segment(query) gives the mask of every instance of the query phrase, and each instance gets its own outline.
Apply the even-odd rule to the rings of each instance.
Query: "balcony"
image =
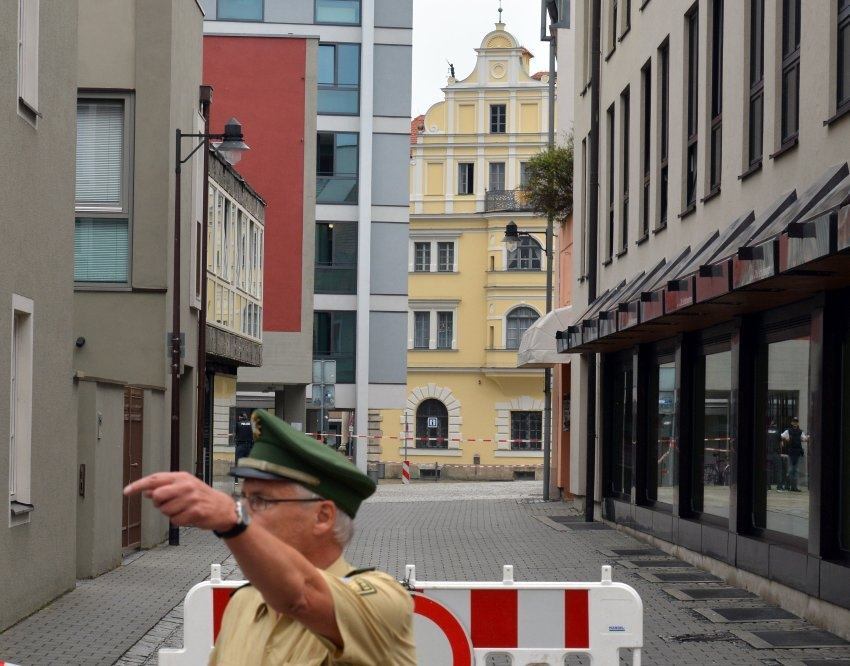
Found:
[[[319,173],[317,176],[317,185],[316,200],[318,204],[356,204],[358,199],[358,177],[355,175],[348,175],[326,174]]]
[[[357,282],[357,269],[356,265],[334,265],[317,263],[315,267],[315,276],[314,293],[321,294],[355,294]]]
[[[526,190],[519,188],[512,190],[488,190],[485,194],[485,212],[533,212],[533,208],[528,204]]]

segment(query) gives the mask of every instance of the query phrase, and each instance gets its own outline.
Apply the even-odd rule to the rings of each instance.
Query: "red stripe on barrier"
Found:
[[[517,609],[518,600],[516,590],[471,590],[471,637],[473,646],[484,648],[516,648],[518,644],[518,632]]]
[[[588,590],[565,590],[565,648],[589,648],[589,623]]]
[[[420,594],[414,594],[414,613],[429,619],[435,623],[444,633],[449,643],[452,653],[452,666],[468,666],[473,663],[473,655],[470,641],[463,627],[452,612],[437,602]]]
[[[214,588],[212,589],[213,597],[213,640],[216,640],[219,633],[224,612],[234,590],[230,588]]]

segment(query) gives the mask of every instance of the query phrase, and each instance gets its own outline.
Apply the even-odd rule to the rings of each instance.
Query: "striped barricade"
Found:
[[[639,666],[643,641],[643,603],[634,589],[625,584],[611,582],[611,566],[603,566],[601,582],[585,583],[518,582],[513,580],[513,566],[505,565],[501,582],[427,582],[415,580],[415,568],[407,565],[407,583],[415,592],[415,631],[419,663],[431,666],[460,666],[486,664],[488,656],[509,655],[512,666],[535,664],[562,664],[567,654],[587,654],[593,665],[619,664],[619,649],[632,649],[634,666]]]
[[[407,565],[405,582],[414,596],[414,628],[419,664],[423,666],[466,666],[485,665],[489,655],[510,655],[511,666],[526,666],[532,664],[561,664],[567,654],[588,654],[594,666],[619,663],[619,649],[632,649],[632,666],[639,666],[643,641],[643,611],[641,599],[632,587],[611,581],[611,566],[602,567],[602,582],[580,583],[514,582],[512,566],[505,565],[503,580],[496,582],[428,582],[415,580],[415,567]],[[180,649],[163,649],[158,653],[161,666],[200,666],[207,663],[226,606],[233,591],[246,581],[223,581],[220,576],[220,565],[212,565],[212,580],[201,582],[189,591],[184,602],[184,647]]]

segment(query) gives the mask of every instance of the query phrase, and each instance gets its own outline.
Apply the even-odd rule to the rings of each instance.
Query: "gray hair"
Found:
[[[343,548],[349,544],[353,536],[354,530],[354,526],[353,519],[346,513],[337,506],[333,531],[334,538],[338,545]],[[295,484],[297,494],[300,499],[326,499],[299,484]]]

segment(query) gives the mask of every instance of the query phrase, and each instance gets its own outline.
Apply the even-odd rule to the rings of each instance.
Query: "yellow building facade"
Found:
[[[516,369],[516,352],[523,333],[545,311],[545,219],[535,215],[527,207],[523,189],[526,161],[547,146],[548,76],[530,74],[531,54],[500,24],[482,40],[474,70],[462,81],[449,76],[444,100],[433,105],[419,122],[420,128],[411,149],[410,183],[411,203],[409,254],[408,390],[405,410],[384,410],[380,416],[381,456],[387,476],[397,476],[402,459],[410,459],[413,476],[438,473],[445,478],[521,478],[539,475],[542,468],[543,371]],[[506,225],[513,220],[523,233],[518,247],[510,252],[503,241]]]

